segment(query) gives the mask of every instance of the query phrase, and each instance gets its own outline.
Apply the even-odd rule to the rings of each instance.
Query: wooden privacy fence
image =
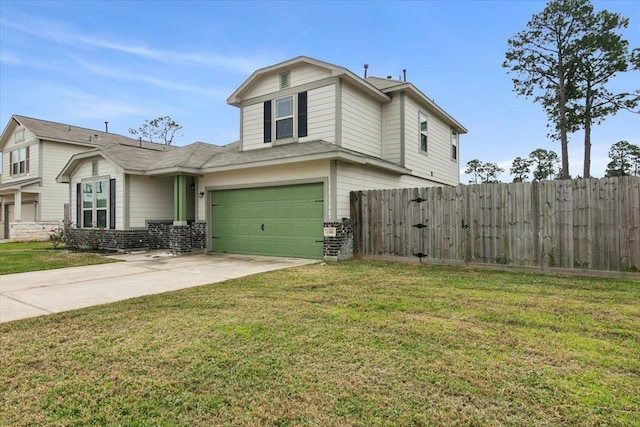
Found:
[[[387,255],[480,263],[625,271],[640,271],[640,177],[616,177],[616,178],[564,180],[524,183],[471,185],[467,186],[359,191],[350,193],[351,215],[354,231],[354,253],[366,255]]]

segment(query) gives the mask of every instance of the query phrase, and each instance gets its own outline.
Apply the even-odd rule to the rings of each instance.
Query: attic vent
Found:
[[[280,74],[280,89],[284,89],[289,87],[290,85],[290,72],[285,72]]]

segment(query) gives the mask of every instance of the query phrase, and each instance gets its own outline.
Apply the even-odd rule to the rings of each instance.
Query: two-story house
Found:
[[[2,155],[2,174],[0,178],[0,238],[17,240],[48,239],[51,229],[55,229],[65,217],[65,209],[68,210],[69,190],[68,184],[56,183],[56,177],[72,155],[106,144],[130,144],[140,145],[140,141],[111,133],[17,115],[13,115],[0,136],[0,151]],[[144,146],[163,146],[142,142]]]
[[[224,147],[196,144],[177,148],[169,153],[115,144],[74,155],[59,175],[57,181],[70,183],[70,214],[80,228],[99,227],[112,223],[114,229],[133,233],[152,228],[150,219],[166,216],[173,247],[180,250],[196,241],[209,251],[284,256],[343,258],[350,256],[349,193],[354,190],[451,185],[459,184],[459,135],[468,132],[462,125],[409,82],[371,77],[364,79],[344,68],[307,57],[299,57],[255,71],[228,99],[228,103],[240,109],[240,140]],[[98,188],[114,192],[115,207],[106,196],[97,197]]]

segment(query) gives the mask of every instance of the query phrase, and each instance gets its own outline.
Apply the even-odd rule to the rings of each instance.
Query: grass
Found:
[[[54,250],[51,242],[8,242],[0,244],[0,275],[32,271],[54,269],[59,268],[115,262],[115,261],[93,253],[74,252],[62,249],[58,249]]]
[[[1,324],[3,354],[0,360],[0,420],[7,425],[113,425],[152,426],[195,425],[295,426],[544,425],[640,426],[640,284],[636,282],[374,262],[355,261],[279,271],[182,291],[145,297],[71,312]]]

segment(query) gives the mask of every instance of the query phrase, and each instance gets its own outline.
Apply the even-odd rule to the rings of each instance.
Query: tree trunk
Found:
[[[590,178],[591,150],[591,121],[592,123],[591,114],[591,108],[593,101],[593,97],[591,85],[587,85],[585,97],[584,127],[584,155],[583,174],[583,178]]]
[[[563,55],[561,49],[558,52],[558,72],[557,70],[558,84],[557,94],[559,118],[558,129],[560,133],[562,164],[561,179],[570,179],[569,170],[568,141],[567,134],[566,100],[565,78],[566,79],[563,63]]]

